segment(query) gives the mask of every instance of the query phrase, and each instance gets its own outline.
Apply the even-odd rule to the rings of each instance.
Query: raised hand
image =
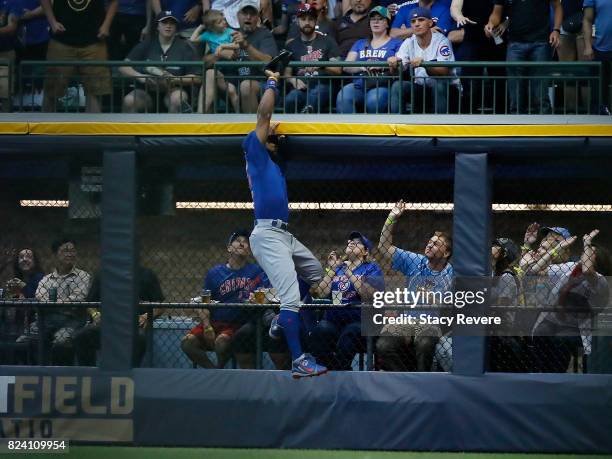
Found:
[[[600,230],[598,229],[593,229],[589,234],[585,234],[583,237],[583,244],[586,248],[587,247],[592,245],[592,240],[599,234]]]
[[[538,234],[540,228],[540,224],[536,222],[534,222],[529,225],[526,230],[524,238],[524,243],[529,246],[530,246],[536,242]]]
[[[403,200],[399,200],[391,210],[389,216],[391,219],[396,220],[400,218],[403,214],[405,210],[405,204]]]

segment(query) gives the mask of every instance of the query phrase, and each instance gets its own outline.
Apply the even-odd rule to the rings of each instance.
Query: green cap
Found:
[[[377,14],[385,18],[390,21],[391,19],[391,15],[388,10],[388,9],[382,6],[376,6],[370,10],[369,14],[370,18],[373,14]]]

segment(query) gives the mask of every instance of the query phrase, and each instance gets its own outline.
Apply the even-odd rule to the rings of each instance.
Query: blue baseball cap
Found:
[[[539,236],[543,237],[550,232],[553,232],[560,235],[565,239],[569,239],[571,236],[571,234],[569,230],[563,227],[541,227],[539,231]]]
[[[373,248],[373,245],[370,240],[361,233],[357,231],[354,231],[349,234],[349,240],[358,239],[359,239],[369,252],[371,252]]]
[[[231,234],[228,240],[228,246],[232,244],[238,237],[243,236],[248,240],[250,236],[250,232],[249,231],[244,229],[241,229],[236,231]]]
[[[413,9],[412,9],[410,13],[410,19],[413,19],[421,17],[429,19],[432,19],[431,12],[432,11],[428,8],[422,7],[417,7]]]

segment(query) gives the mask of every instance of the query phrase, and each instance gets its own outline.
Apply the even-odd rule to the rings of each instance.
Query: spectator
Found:
[[[410,38],[414,32],[412,27],[413,11],[417,8],[424,8],[430,10],[429,17],[433,21],[434,31],[442,33],[446,35],[455,28],[454,27],[450,13],[451,0],[421,0],[413,7],[409,6],[405,6],[399,9],[393,21],[391,28],[390,35],[395,38],[406,39]]]
[[[37,255],[31,248],[23,248],[14,254],[12,258],[13,272],[13,277],[6,282],[4,296],[6,300],[34,299],[37,287],[44,274]],[[0,364],[14,364],[19,362],[30,363],[28,358],[24,356],[22,352],[13,353],[15,340],[27,330],[33,320],[33,315],[28,307],[18,307],[2,308],[0,312],[2,319],[0,323]]]
[[[372,77],[389,75],[388,69],[380,67],[345,67],[344,72],[351,74],[360,74],[363,78],[356,78],[338,93],[336,107],[338,113],[353,113],[363,107],[365,99],[365,109],[367,113],[387,113],[388,105],[390,80],[378,79]],[[391,17],[387,9],[378,5],[369,12],[370,20],[371,38],[358,40],[353,46],[347,56],[345,61],[386,61],[388,57],[395,55],[402,44],[401,40],[389,37],[389,32]],[[364,78],[367,74],[371,78]]]
[[[460,28],[449,33],[449,38],[452,42],[456,61],[506,61],[506,42],[503,37],[507,27],[508,21],[504,21],[495,29],[492,37],[486,36],[482,25],[487,23],[489,17],[491,0],[453,0],[451,6],[451,15]],[[485,75],[493,77],[505,77],[505,69],[501,67],[484,67],[464,67],[460,69],[464,83],[463,90],[466,102],[465,106],[476,111],[489,112],[505,112],[506,91],[501,79],[495,83],[481,79]],[[492,93],[494,97],[490,97]]]
[[[140,41],[144,41],[148,39],[151,32],[152,10],[151,0],[119,0],[117,13],[114,18],[110,30],[110,34],[108,39],[109,55],[110,60],[123,60],[127,55]]]
[[[93,0],[78,7],[69,0],[40,0],[50,26],[52,38],[49,43],[46,60],[64,60],[85,62],[89,60],[107,61],[107,48],[104,40],[109,36],[111,25],[118,6],[118,0],[110,0],[105,11],[105,0]],[[86,97],[86,112],[101,112],[99,96],[111,93],[111,83],[110,68],[103,66],[83,65],[78,67]],[[60,67],[48,67],[44,87],[43,111],[49,112],[54,110],[58,97],[63,96],[66,87],[77,67],[64,66]]]
[[[210,311],[206,309],[199,310],[201,323],[195,327],[182,339],[181,348],[194,363],[204,368],[214,368],[213,364],[207,356],[207,351],[215,351],[217,355],[217,368],[223,368],[233,353],[240,368],[254,368],[254,357],[251,349],[245,348],[247,338],[251,341],[252,328],[249,323],[251,317],[242,310],[237,308],[215,308]],[[251,294],[258,288],[270,286],[267,277],[259,265],[248,262],[251,255],[248,231],[236,231],[230,236],[227,247],[228,259],[227,264],[219,264],[208,271],[204,283],[204,288],[210,290],[212,300],[222,303],[248,303]]]
[[[310,4],[318,13],[315,29],[316,32],[322,35],[327,35],[333,37],[334,27],[334,23],[330,18],[328,14],[328,0],[308,0],[306,3]],[[300,35],[300,31],[297,22],[295,22],[290,25],[289,32],[287,38],[287,40],[298,38]]]
[[[239,11],[242,7],[243,0],[202,0],[203,10],[207,11],[211,8],[222,11],[229,25],[233,29],[240,29],[240,24],[238,16]],[[255,0],[254,5],[258,12],[262,25],[268,29],[272,29],[274,19],[272,11],[272,4],[270,0]]]
[[[150,112],[153,105],[153,99],[147,91],[155,91],[154,95],[156,99],[163,95],[165,105],[170,113],[190,112],[189,95],[185,89],[200,83],[200,69],[195,62],[193,67],[163,67],[149,66],[138,70],[132,67],[120,67],[119,70],[122,75],[134,78],[138,87],[126,95],[123,101],[123,111],[129,113]],[[153,62],[177,61],[196,61],[196,55],[194,49],[186,42],[177,36],[177,28],[178,20],[171,11],[162,11],[156,18],[158,34],[147,41],[138,44],[127,56],[126,61],[149,61]]]
[[[342,70],[338,67],[328,67],[322,68],[313,64],[318,61],[331,61],[339,59],[339,53],[337,45],[331,37],[318,34],[315,30],[318,15],[318,11],[309,4],[302,3],[298,10],[298,23],[300,31],[300,38],[287,41],[287,49],[293,53],[292,59],[310,64],[309,66],[296,68],[296,77],[292,78],[293,70],[290,66],[285,69],[286,82],[293,87],[285,97],[285,111],[289,112],[322,113],[328,110],[331,88],[331,80],[319,77],[329,75],[340,75]]]
[[[454,69],[447,67],[422,67],[421,63],[432,61],[451,62],[455,60],[451,44],[443,34],[432,31],[433,23],[430,9],[419,7],[411,10],[410,21],[411,29],[414,33],[402,43],[396,55],[387,59],[392,71],[397,71],[400,60],[403,65],[403,69],[414,68],[414,77],[412,81],[396,81],[391,88],[391,112],[396,113],[403,113],[407,101],[411,100],[411,92],[414,97],[411,109],[414,114],[420,105],[424,110],[433,110],[437,113],[447,113],[448,109],[449,96],[454,92],[458,94],[460,84],[458,79],[439,78],[430,78],[431,76],[440,77],[447,77],[454,74]],[[424,107],[425,100],[429,101],[429,105]]]
[[[576,355],[580,349],[585,354],[590,354],[592,319],[594,313],[592,308],[602,308],[607,306],[610,295],[608,282],[606,278],[611,273],[609,252],[601,246],[593,244],[593,240],[598,234],[600,230],[594,230],[583,237],[583,251],[579,263],[576,263],[571,271],[566,271],[560,275],[549,296],[549,304],[557,305],[558,309],[554,312],[541,314],[534,328],[534,338],[536,361],[536,370],[544,372],[566,372],[572,355]]]
[[[64,238],[53,241],[52,250],[55,256],[55,270],[42,278],[37,287],[35,295],[37,300],[43,302],[53,302],[55,295],[57,303],[84,301],[88,293],[90,282],[90,274],[76,267],[77,259],[77,251],[75,242],[69,238]],[[43,335],[38,338],[51,345],[51,364],[56,365],[72,365],[74,360],[73,337],[76,331],[84,325],[87,319],[88,312],[81,307],[43,308],[36,324],[31,327],[31,333],[36,329]],[[41,319],[44,319],[45,328],[41,330]]]
[[[76,332],[73,339],[77,361],[80,366],[96,366],[96,354],[100,347],[101,318],[103,305],[101,303],[100,310],[93,314],[91,320],[82,328]],[[150,302],[162,302],[164,298],[158,277],[151,269],[140,266],[138,267],[139,295],[139,301]],[[146,351],[146,341],[147,313],[139,314],[138,323],[139,326],[136,347],[136,361],[139,366]],[[93,278],[87,298],[87,302],[101,302],[101,282],[100,275],[96,274]],[[154,317],[160,316],[161,312],[154,311]]]
[[[221,53],[226,52],[233,56],[237,53],[238,45],[233,42],[232,35],[232,31],[229,27],[223,15],[223,13],[217,10],[209,10],[204,14],[203,23],[193,33],[190,40],[197,43],[203,42],[205,45],[205,55],[212,54],[219,57]],[[198,107],[198,113],[212,113],[216,93],[215,88],[226,93],[235,113],[239,113],[240,109],[239,104],[239,96],[235,85],[231,83],[227,83],[222,72],[214,69],[208,69],[206,72],[206,82],[199,94]]]
[[[158,16],[164,11],[172,11],[177,21],[177,33],[184,38],[188,38],[192,35],[193,31],[198,25],[203,9],[202,3],[198,0],[151,0],[152,9],[154,14]]]
[[[452,290],[454,278],[454,270],[449,261],[452,254],[452,238],[445,232],[436,231],[427,244],[423,255],[400,249],[393,245],[392,232],[397,221],[405,211],[404,201],[400,200],[391,211],[383,227],[378,247],[381,257],[391,263],[392,268],[406,276],[406,287],[408,291],[425,293],[430,291],[443,293]],[[382,331],[391,336],[381,336],[376,343],[376,351],[380,369],[388,371],[400,371],[407,370],[406,357],[413,352],[416,358],[416,371],[427,371],[431,369],[436,344],[442,332],[438,325],[409,325],[407,326],[389,326]],[[429,311],[430,316],[437,313]]]
[[[233,41],[239,45],[238,57],[228,59],[236,61],[256,61],[267,62],[278,52],[275,40],[272,34],[268,29],[258,26],[259,7],[258,0],[242,0],[241,6],[238,15],[240,30],[233,33]],[[241,102],[241,113],[256,113],[260,88],[258,77],[262,75],[260,70],[245,66],[227,70],[226,75],[240,78],[239,90]]]
[[[602,62],[602,86],[603,90],[602,99],[602,105],[597,112],[609,115],[612,101],[610,100],[612,89],[612,2],[609,0],[584,0],[584,7],[583,31],[584,45],[584,57],[588,60],[596,60]],[[593,29],[595,39],[593,42]]]
[[[384,290],[384,279],[382,271],[376,263],[368,260],[374,245],[362,234],[353,230],[349,235],[348,243],[343,258],[334,251],[328,256],[328,266],[325,277],[313,287],[314,294],[319,297],[330,297],[331,292],[340,291],[342,308],[326,309],[322,320],[315,327],[310,336],[311,350],[316,359],[328,368],[334,370],[350,370],[355,353],[366,352],[366,342],[361,333],[361,313],[359,308],[345,306],[356,306],[364,302],[371,302],[374,292]]]
[[[560,41],[560,30],[563,14],[562,6],[559,0],[537,0],[526,2],[514,2],[510,0],[494,0],[494,6],[485,29],[486,36],[491,37],[495,34],[495,29],[502,23],[502,13],[508,14],[509,20],[507,61],[551,61],[551,47],[556,51]],[[536,77],[528,82],[530,93],[530,100],[533,106],[526,109],[531,113],[551,113],[551,107],[546,84],[541,77],[546,71],[536,68],[528,69],[520,67],[508,67],[508,87],[510,103],[510,113],[515,114],[525,112],[524,95],[524,88],[520,77],[526,75]],[[554,10],[554,27],[551,33],[549,24],[549,6],[551,2]]]
[[[344,60],[347,56],[354,43],[358,40],[367,38],[370,34],[369,15],[369,11],[371,7],[371,0],[350,0],[351,9],[343,16],[336,19],[334,33],[336,42],[338,45],[341,59]]]
[[[18,21],[23,14],[19,7],[20,3],[10,0],[0,0],[0,60],[7,60],[12,64],[15,59],[15,51],[17,40]],[[9,88],[9,81],[11,81],[9,74],[10,65],[2,65],[0,68],[0,111],[4,111],[9,112],[11,108],[11,100],[12,88]]]
[[[46,59],[49,36],[49,25],[39,1],[40,0],[22,0],[24,10],[19,21],[19,29],[18,33],[21,43],[16,50],[17,58],[17,62],[28,60],[42,61]],[[38,66],[31,66],[24,72],[20,66],[17,70],[22,72],[21,76],[23,85],[24,93],[22,96],[22,102],[24,106],[42,106],[43,70]]]

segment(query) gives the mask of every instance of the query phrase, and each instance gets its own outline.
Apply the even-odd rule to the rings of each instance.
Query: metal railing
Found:
[[[356,62],[322,61],[316,63],[318,68],[335,67],[345,68],[365,67],[369,70],[363,74],[345,74],[337,75],[308,73],[295,76],[302,81],[299,90],[293,87],[290,79],[283,79],[276,111],[283,113],[370,113],[377,114],[410,113],[511,114],[517,113],[540,114],[598,114],[605,90],[601,62],[424,62],[421,68],[445,67],[450,69],[450,75],[421,77],[412,67],[405,72],[389,73],[386,61]],[[253,112],[254,108],[244,101],[247,91],[255,91],[260,95],[263,87],[249,82],[264,82],[262,62],[218,62],[213,69],[206,69],[203,62],[87,61],[86,66],[109,66],[110,91],[101,96],[101,111],[110,113],[127,112],[159,113],[168,111],[186,113],[209,111],[215,113]],[[15,67],[17,83],[11,109],[17,111],[77,112],[86,109],[88,79],[72,72],[74,67],[83,68],[84,62],[60,61],[23,61]],[[160,69],[198,68],[197,77],[150,76],[138,78],[122,74],[119,68],[129,66],[143,70],[152,66]],[[55,85],[54,90],[65,88],[58,98],[42,97],[31,88],[42,87],[44,82],[45,88]],[[313,64],[295,61],[288,63],[294,75]],[[169,98],[168,93],[180,87],[175,98]],[[206,84],[206,76],[214,73],[212,83]],[[62,68],[70,70],[70,79],[65,78]],[[246,77],[239,69],[248,69]],[[227,91],[227,84],[233,85],[233,89]],[[9,82],[14,72],[8,74]]]

